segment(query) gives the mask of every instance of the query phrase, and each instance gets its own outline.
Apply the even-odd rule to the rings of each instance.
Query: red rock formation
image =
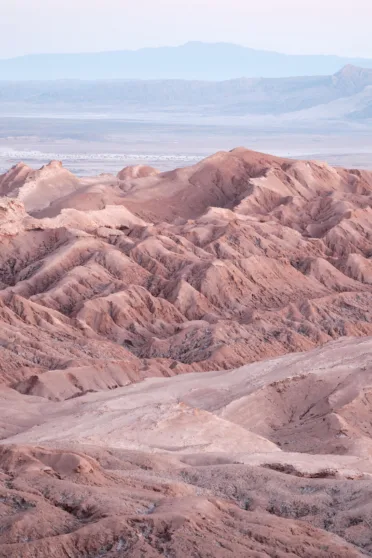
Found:
[[[21,163],[0,178],[0,405],[2,409],[0,459],[0,557],[118,556],[289,556],[352,557],[371,552],[368,494],[371,489],[371,340],[355,339],[372,336],[372,231],[371,227],[372,173],[333,168],[318,162],[292,161],[241,149],[219,153],[192,167],[162,173],[143,167],[126,168],[118,174],[80,180],[54,162],[36,172]],[[269,362],[262,360],[298,352]]]

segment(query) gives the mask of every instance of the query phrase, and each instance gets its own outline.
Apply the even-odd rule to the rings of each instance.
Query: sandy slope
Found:
[[[2,334],[0,368],[3,379],[19,381],[22,392],[42,394],[45,381],[45,395],[57,399],[95,388],[96,382],[69,380],[66,369],[80,370],[85,379],[87,366],[92,366],[92,378],[98,361],[109,359],[114,366],[129,358],[135,368],[130,380],[158,373],[174,374],[195,370],[227,369],[260,359],[290,352],[307,350],[338,337],[372,335],[370,281],[372,173],[332,168],[322,163],[291,161],[238,148],[228,153],[219,153],[191,167],[161,174],[147,167],[126,168],[116,177],[107,175],[81,180],[73,177],[56,162],[34,172],[21,163],[0,178],[0,189],[8,195],[2,199],[0,230],[2,241],[0,263]],[[128,370],[104,380],[108,388],[128,383]],[[39,374],[60,371],[55,387]],[[152,360],[161,358],[163,365],[152,367]],[[38,204],[30,209],[30,194]],[[20,200],[27,200],[28,214]]]
[[[364,555],[352,543],[363,543],[369,538],[366,526],[360,523],[358,514],[363,511],[363,501],[350,481],[300,479],[265,469],[258,469],[242,465],[231,465],[218,459],[210,466],[190,465],[176,458],[161,457],[155,460],[145,454],[102,450],[90,447],[86,456],[72,451],[3,447],[0,457],[3,469],[4,487],[0,487],[1,515],[0,556],[12,557],[83,556],[127,557],[188,556],[200,557],[309,558],[356,558]],[[366,498],[370,491],[366,481],[360,481]],[[331,519],[327,510],[332,503],[336,507]],[[354,500],[354,510],[350,510],[349,499]],[[345,502],[339,508],[337,501]],[[323,527],[328,524],[328,533]],[[279,488],[280,500],[276,495]]]
[[[335,557],[371,555],[371,392],[372,320],[371,227],[372,173],[332,168],[322,163],[290,161],[242,149],[219,153],[191,167],[162,174],[148,167],[124,168],[117,177],[106,175],[80,180],[54,162],[36,172],[21,163],[0,178],[0,380],[0,492],[0,556],[28,557],[169,556]]]
[[[233,371],[185,375],[167,379],[151,379],[136,385],[88,395],[56,404],[34,396],[26,396],[3,390],[1,404],[3,416],[10,417],[0,451],[3,484],[1,499],[3,510],[0,556],[63,556],[67,553],[73,556],[116,556],[167,555],[181,557],[192,551],[194,556],[298,556],[347,557],[368,555],[372,548],[370,524],[372,477],[370,426],[354,419],[370,416],[367,406],[372,379],[368,364],[371,360],[372,340],[342,340],[311,352],[250,365]],[[323,446],[314,446],[314,439]]]

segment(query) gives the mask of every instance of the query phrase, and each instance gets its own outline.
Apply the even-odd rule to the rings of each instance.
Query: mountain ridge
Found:
[[[1,283],[5,315],[17,324],[17,311],[33,324],[35,320],[45,320],[50,307],[52,329],[62,327],[61,337],[76,338],[76,357],[72,358],[69,340],[65,353],[76,366],[46,355],[39,346],[41,369],[60,369],[60,381],[67,393],[71,390],[64,367],[80,368],[94,339],[102,339],[105,352],[113,362],[121,352],[123,361],[135,361],[135,374],[142,378],[144,359],[150,364],[161,359],[160,371],[227,369],[251,361],[292,351],[309,349],[342,335],[372,335],[369,313],[369,301],[371,296],[370,229],[372,172],[333,168],[324,163],[286,159],[239,148],[228,152],[220,151],[193,166],[160,173],[148,167],[126,168],[117,174],[79,179],[55,161],[36,171],[25,165],[17,165],[0,178],[0,194],[4,195],[1,215],[0,232],[3,236]],[[31,374],[23,367],[22,389],[31,390],[49,376]],[[30,348],[21,350],[32,361],[35,348],[30,340]],[[45,347],[54,342],[47,326]],[[127,380],[127,368],[114,374]]]
[[[372,445],[372,172],[336,167],[317,161],[282,158],[240,147],[229,151],[220,151],[190,167],[164,172],[145,166],[126,167],[117,173],[78,178],[55,160],[37,170],[20,162],[0,177],[0,453],[0,558],[80,558],[205,557],[224,558],[361,558],[372,554]]]
[[[5,113],[20,112],[26,115],[43,110],[72,114],[87,111],[93,114],[105,112],[107,117],[113,117],[120,113],[133,115],[144,113],[159,112],[166,118],[187,113],[202,117],[266,116],[281,117],[276,124],[284,124],[287,117],[311,121],[339,120],[344,121],[363,120],[370,112],[372,105],[372,69],[358,67],[348,64],[332,75],[283,78],[238,78],[224,81],[162,80],[109,80],[93,81],[70,80],[19,82],[0,81],[0,108]]]
[[[0,74],[2,80],[57,79],[77,78],[82,79],[111,79],[115,78],[140,79],[198,79],[219,80],[243,77],[288,77],[302,75],[326,75],[336,73],[343,65],[352,64],[359,66],[372,67],[372,59],[364,58],[350,58],[333,55],[294,55],[250,48],[230,43],[206,43],[196,41],[175,47],[151,47],[135,50],[108,51],[88,53],[34,54],[0,60]]]

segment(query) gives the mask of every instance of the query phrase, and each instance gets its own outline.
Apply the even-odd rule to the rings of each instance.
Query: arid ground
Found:
[[[328,163],[282,158],[240,148],[220,152],[192,165],[165,172],[146,166],[125,167],[117,174],[77,177],[56,160],[36,170],[21,162],[0,176],[0,430],[0,556],[8,558],[189,557],[198,558],[350,558],[372,554],[372,171],[331,167]]]

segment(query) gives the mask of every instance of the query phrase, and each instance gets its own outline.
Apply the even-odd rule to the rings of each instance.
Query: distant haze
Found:
[[[372,69],[372,59],[314,55],[287,55],[274,52],[252,49],[229,43],[216,43],[190,42],[178,47],[169,47],[147,48],[135,51],[127,50],[97,53],[63,54],[33,54],[0,61],[0,80],[64,80],[68,79],[91,80],[137,79],[144,80],[172,79],[195,80],[226,80],[244,77],[249,78],[278,78],[298,76],[317,76],[334,74],[344,66],[352,65]],[[166,92],[164,92],[164,101],[168,100]]]
[[[261,0],[254,2],[243,0],[135,0],[7,0],[2,2],[0,24],[0,58],[7,58],[31,53],[82,52],[133,49],[151,46],[178,45],[188,41],[231,42],[254,48],[270,50],[294,54],[333,54],[352,57],[372,57],[372,43],[370,39],[370,23],[372,16],[372,2],[367,0]]]
[[[175,80],[114,80],[84,81],[80,80],[15,82],[0,81],[0,114],[6,115],[17,114],[72,114],[88,112],[92,114],[116,117],[120,114],[126,114],[138,118],[141,114],[158,113],[166,120],[173,115],[196,115],[215,118],[224,116],[228,117],[273,115],[279,125],[279,116],[290,115],[292,127],[307,120],[307,125],[328,121],[331,127],[338,121],[359,121],[365,125],[372,116],[372,69],[364,69],[348,65],[332,76],[324,76],[272,79],[251,79],[243,78],[219,82]]]

